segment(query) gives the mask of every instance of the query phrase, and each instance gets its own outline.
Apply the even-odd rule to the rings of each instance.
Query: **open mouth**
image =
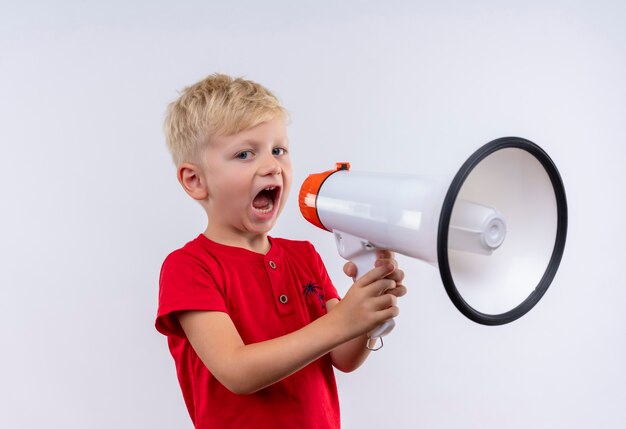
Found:
[[[267,214],[272,212],[280,194],[280,187],[276,186],[269,186],[258,193],[252,202],[252,206],[257,213],[263,214]]]

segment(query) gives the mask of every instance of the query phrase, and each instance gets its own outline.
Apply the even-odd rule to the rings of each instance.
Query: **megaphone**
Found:
[[[356,265],[358,277],[373,268],[377,249],[386,249],[424,261],[438,267],[445,290],[455,307],[469,319],[482,325],[502,325],[520,318],[533,308],[543,296],[554,278],[563,254],[567,231],[567,204],[563,182],[554,163],[543,149],[531,141],[517,137],[504,137],[490,142],[476,150],[455,173],[448,176],[386,174],[351,171],[349,163],[337,163],[336,169],[308,176],[300,188],[299,205],[303,216],[312,224],[334,234],[339,254]],[[370,338],[381,338],[393,329],[394,322],[390,321],[369,333]]]

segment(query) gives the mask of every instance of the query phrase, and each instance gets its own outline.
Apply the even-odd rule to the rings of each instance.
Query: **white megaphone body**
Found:
[[[356,263],[358,277],[373,268],[377,249],[386,249],[427,262],[438,267],[445,288],[454,305],[466,316],[475,322],[487,325],[501,325],[515,320],[528,312],[541,298],[554,278],[564,250],[567,227],[567,206],[564,188],[558,170],[547,154],[537,144],[514,136],[491,141],[473,153],[455,174],[445,177],[372,173],[351,171],[348,163],[337,163],[337,169],[309,176],[302,185],[299,196],[299,203],[303,216],[311,223],[334,234],[339,253],[342,257]],[[392,319],[368,334],[374,340],[389,333],[395,325]]]

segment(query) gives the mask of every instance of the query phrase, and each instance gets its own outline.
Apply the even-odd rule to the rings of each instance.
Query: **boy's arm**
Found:
[[[367,335],[365,334],[341,344],[331,351],[331,359],[334,367],[343,372],[351,372],[357,369],[367,358],[369,356],[370,350],[366,347],[368,339]],[[339,299],[330,299],[326,304],[328,312],[331,312],[335,306],[339,303]]]
[[[368,335],[362,335],[340,345],[331,352],[331,357],[334,367],[343,372],[350,372],[356,370],[366,360],[371,350],[366,347],[368,340]],[[385,250],[379,250],[377,254],[376,266],[387,263],[393,264],[394,269],[386,278],[395,281],[396,287],[384,292],[385,293],[400,297],[406,294],[406,288],[402,283],[404,276],[404,271],[397,269],[397,263],[392,252]],[[353,263],[349,262],[344,265],[344,270],[345,274],[353,278],[356,273],[356,268]],[[339,303],[339,299],[330,299],[326,304],[329,313],[335,306]]]
[[[344,343],[361,336],[382,323],[398,314],[394,295],[382,293],[395,286],[395,281],[387,277],[396,267],[391,263],[385,263],[371,271],[354,283],[342,301],[335,304],[332,311],[299,330],[275,339],[253,344],[245,345],[227,313],[206,311],[188,311],[180,313],[178,317],[181,325],[192,346],[202,361],[216,378],[227,388],[238,395],[252,393],[270,385],[290,375]]]

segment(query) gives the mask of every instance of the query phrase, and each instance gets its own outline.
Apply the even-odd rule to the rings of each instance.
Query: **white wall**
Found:
[[[347,159],[359,170],[431,172],[452,154],[465,156],[490,139],[515,134],[538,142],[556,161],[565,182],[570,210],[570,229],[562,267],[545,297],[527,317],[505,327],[482,327],[467,320],[449,303],[435,269],[421,262],[400,257],[411,293],[403,300],[397,330],[359,372],[338,377],[345,428],[555,428],[624,427],[626,397],[626,285],[623,279],[624,223],[626,77],[626,6],[622,1],[465,1],[401,2],[319,1],[212,2],[198,1],[7,2],[0,9],[0,324],[2,331],[0,362],[0,428],[190,428],[165,340],[153,329],[159,267],[166,254],[204,230],[203,213],[178,187],[160,129],[166,104],[185,86],[215,71],[247,76],[274,90],[292,113],[290,132],[295,173],[294,191],[274,235],[308,239],[316,245],[341,291],[348,285],[330,235],[308,225],[297,211],[295,193],[305,176]]]

